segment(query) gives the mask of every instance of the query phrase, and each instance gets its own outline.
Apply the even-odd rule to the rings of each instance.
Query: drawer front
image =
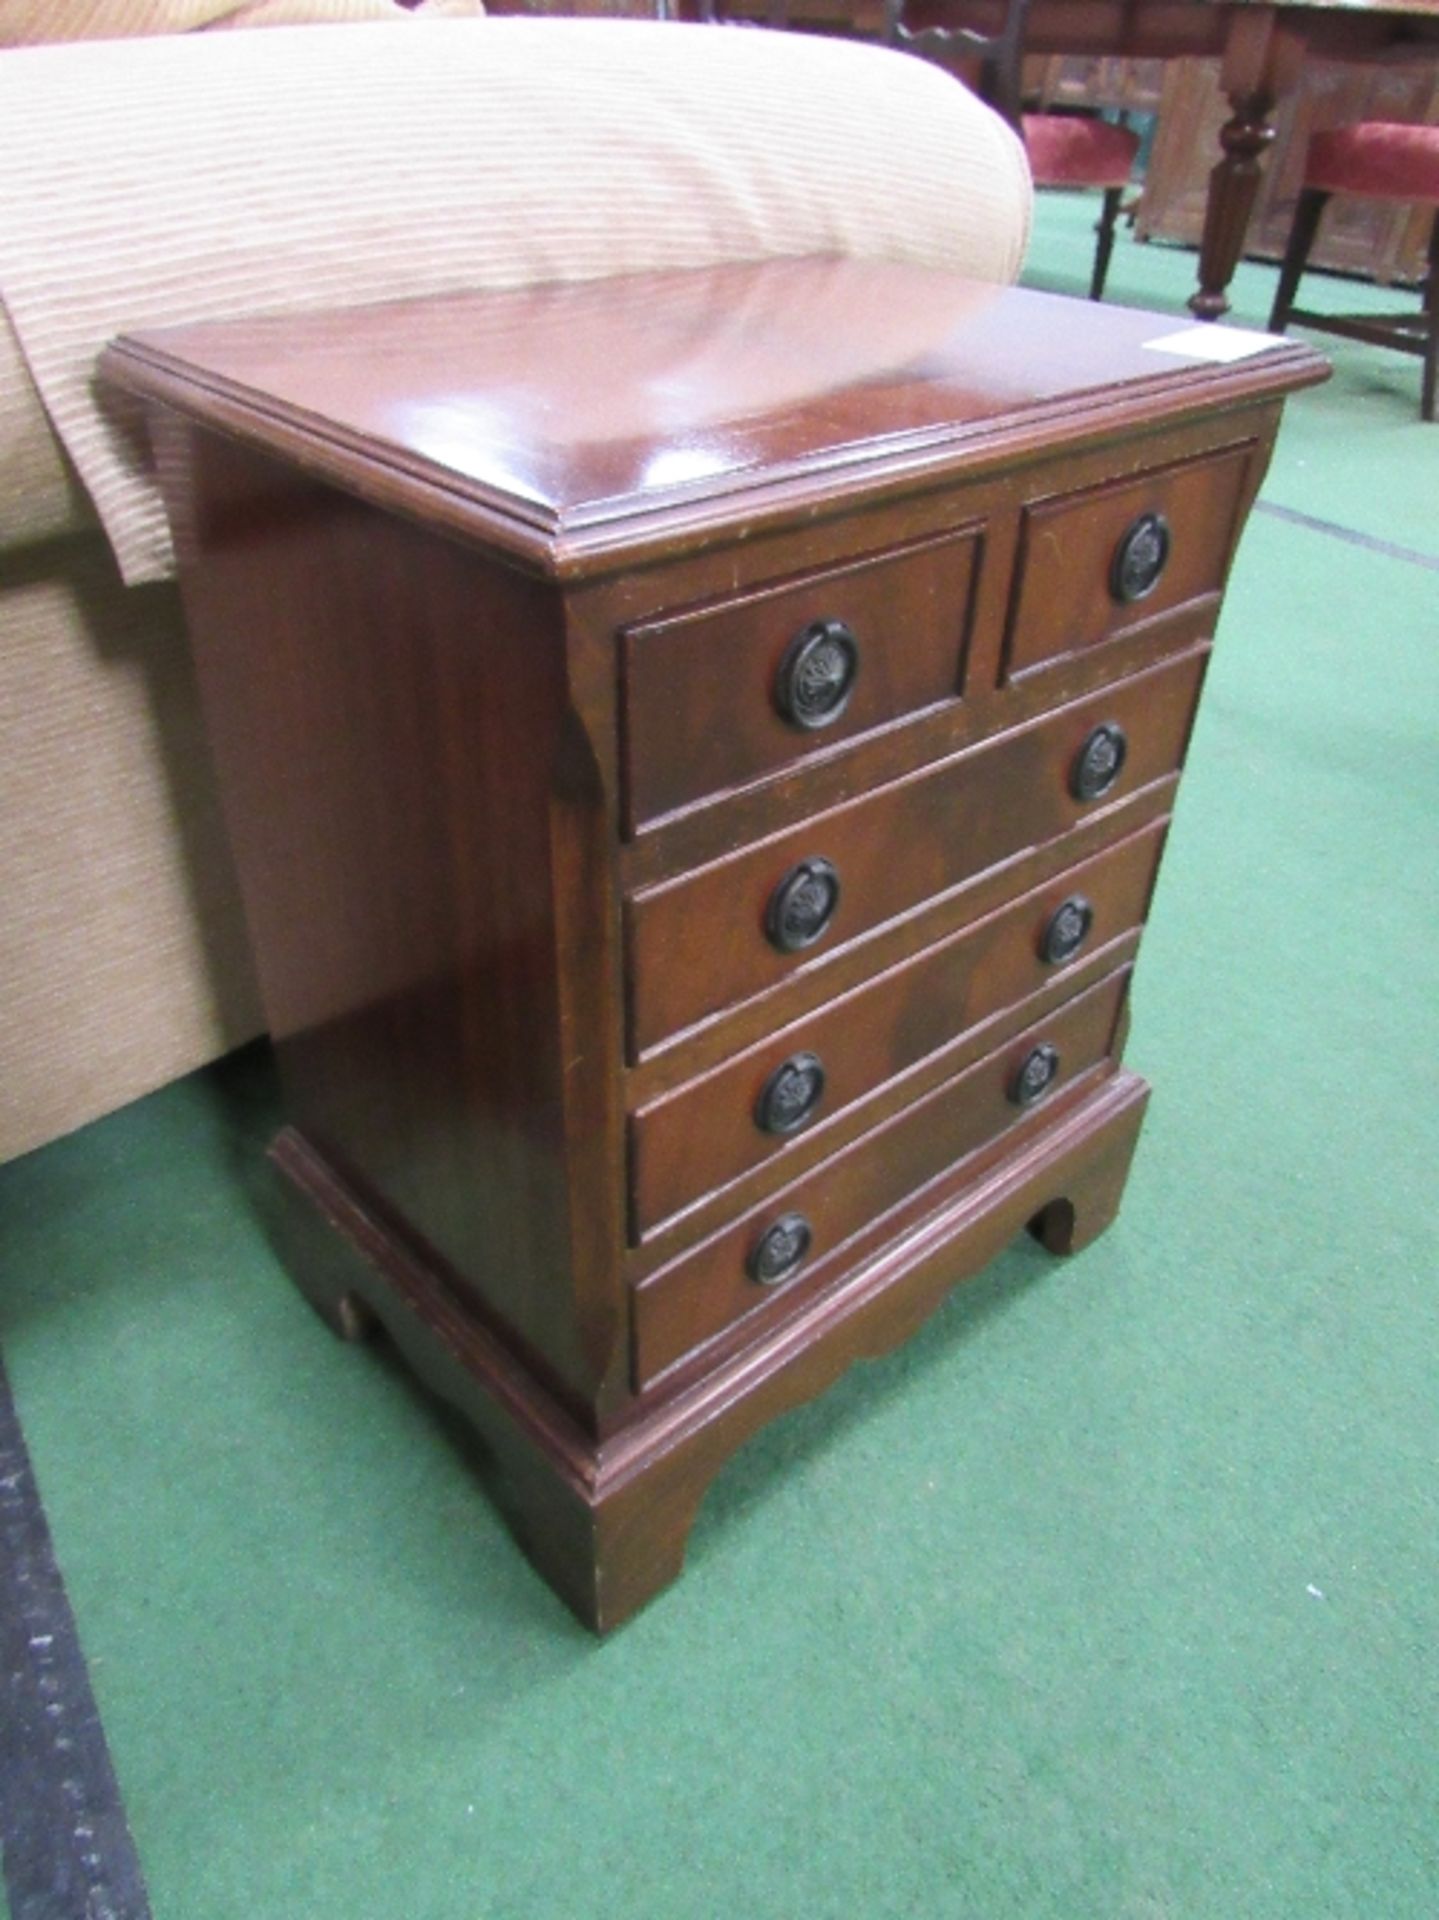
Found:
[[[799,1298],[843,1271],[846,1245],[968,1156],[1032,1118],[1037,1119],[1069,1083],[1104,1060],[1112,1048],[1128,981],[1127,969],[1101,982],[834,1156],[777,1195],[641,1283],[634,1294],[635,1384],[642,1389],[714,1336],[788,1292]]]
[[[1139,623],[1221,589],[1235,537],[1254,445],[1248,443],[1217,455],[1195,459],[1127,481],[1028,503],[1023,509],[1012,616],[1005,647],[1005,676],[1013,680],[1119,635]]]
[[[1064,834],[1092,810],[1173,772],[1182,759],[1206,656],[1201,651],[1178,659],[811,820],[802,827],[634,897],[629,904],[631,1057],[641,1056],[699,1021],[781,982],[799,967],[817,965],[876,928],[971,880],[986,869]],[[1081,762],[1090,776],[1080,787]]]
[[[836,1120],[872,1093],[963,1037],[971,1028],[1034,994],[1140,925],[1145,915],[1167,823],[1161,820],[873,980],[777,1036],[634,1114],[630,1123],[632,1220],[641,1238],[687,1207]]]
[[[705,798],[712,798],[889,723],[959,698],[979,541],[975,528],[906,546],[626,631],[623,641],[627,826],[632,832]]]

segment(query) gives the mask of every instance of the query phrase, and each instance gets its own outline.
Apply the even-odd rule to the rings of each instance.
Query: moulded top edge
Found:
[[[250,318],[126,335],[105,357],[106,374],[193,417],[275,450],[324,449],[329,470],[349,459],[461,498],[511,523],[519,543],[586,548],[743,494],[913,462],[924,468],[951,451],[1025,442],[1039,423],[1186,409],[1313,383],[1328,371],[1322,356],[1296,343],[1251,336],[1240,358],[1217,361],[1188,320],[977,282],[944,271],[896,263],[813,257],[444,296],[366,307]]]

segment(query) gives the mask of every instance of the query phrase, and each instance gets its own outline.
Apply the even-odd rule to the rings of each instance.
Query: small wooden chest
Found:
[[[532,1557],[582,1616],[601,1630],[625,1618],[678,1571],[692,1514],[719,1464],[757,1426],[898,1339],[1027,1224],[1057,1253],[1085,1244],[1115,1212],[1149,1089],[1121,1063],[1127,992],[1231,558],[1268,457],[1284,393],[1323,377],[1320,357],[1286,341],[1225,364],[1153,346],[1183,323],[893,265],[807,259],[137,334],[109,350],[107,376],[149,401],[204,699],[290,1120],[273,1153],[297,1200],[296,1279],[335,1326],[352,1333],[378,1317],[422,1376],[462,1408],[495,1459],[498,1488]]]

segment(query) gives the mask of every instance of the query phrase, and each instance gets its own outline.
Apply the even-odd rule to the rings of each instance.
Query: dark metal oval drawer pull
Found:
[[[809,1221],[799,1212],[789,1212],[781,1216],[762,1232],[751,1249],[746,1265],[750,1278],[760,1285],[774,1285],[791,1277],[804,1261],[811,1247],[813,1235]]]
[[[824,1095],[826,1076],[820,1057],[811,1052],[800,1052],[789,1057],[770,1074],[756,1103],[755,1122],[763,1132],[782,1135],[797,1131],[813,1117]]]
[[[1031,1049],[1019,1066],[1010,1084],[1009,1097],[1014,1104],[1025,1107],[1033,1104],[1046,1094],[1056,1081],[1060,1068],[1060,1057],[1056,1048],[1048,1043],[1040,1043]]]
[[[860,663],[858,642],[853,632],[844,622],[834,619],[815,620],[797,634],[784,655],[776,677],[774,695],[777,710],[786,722],[803,730],[817,730],[832,724],[844,711],[854,690]]]
[[[766,914],[765,931],[770,943],[781,953],[795,953],[817,942],[828,930],[839,902],[840,886],[838,871],[829,860],[813,856],[796,864],[780,881],[771,895]]]
[[[1064,900],[1052,913],[1041,936],[1040,957],[1046,965],[1057,966],[1063,964],[1076,955],[1089,935],[1094,922],[1094,908],[1084,895],[1076,894]]]
[[[1164,516],[1156,512],[1146,512],[1138,517],[1125,532],[1116,547],[1111,563],[1109,584],[1112,598],[1121,604],[1137,603],[1154,591],[1165,569],[1171,550],[1171,531]]]
[[[1113,787],[1123,768],[1127,753],[1127,738],[1122,728],[1112,721],[1096,727],[1087,737],[1073,763],[1070,779],[1070,790],[1075,799],[1086,802],[1099,798]]]

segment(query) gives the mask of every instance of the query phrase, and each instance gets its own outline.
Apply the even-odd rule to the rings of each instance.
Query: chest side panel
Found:
[[[562,602],[554,588],[214,437],[174,432],[168,464],[184,463],[186,589],[198,670],[267,1011],[295,1124],[392,1226],[410,1237],[544,1374],[582,1399],[606,1370],[620,1330],[605,1155],[614,1146],[605,1008],[614,1001],[604,750],[571,703]],[[580,1006],[587,1035],[578,1061],[567,1041]]]

